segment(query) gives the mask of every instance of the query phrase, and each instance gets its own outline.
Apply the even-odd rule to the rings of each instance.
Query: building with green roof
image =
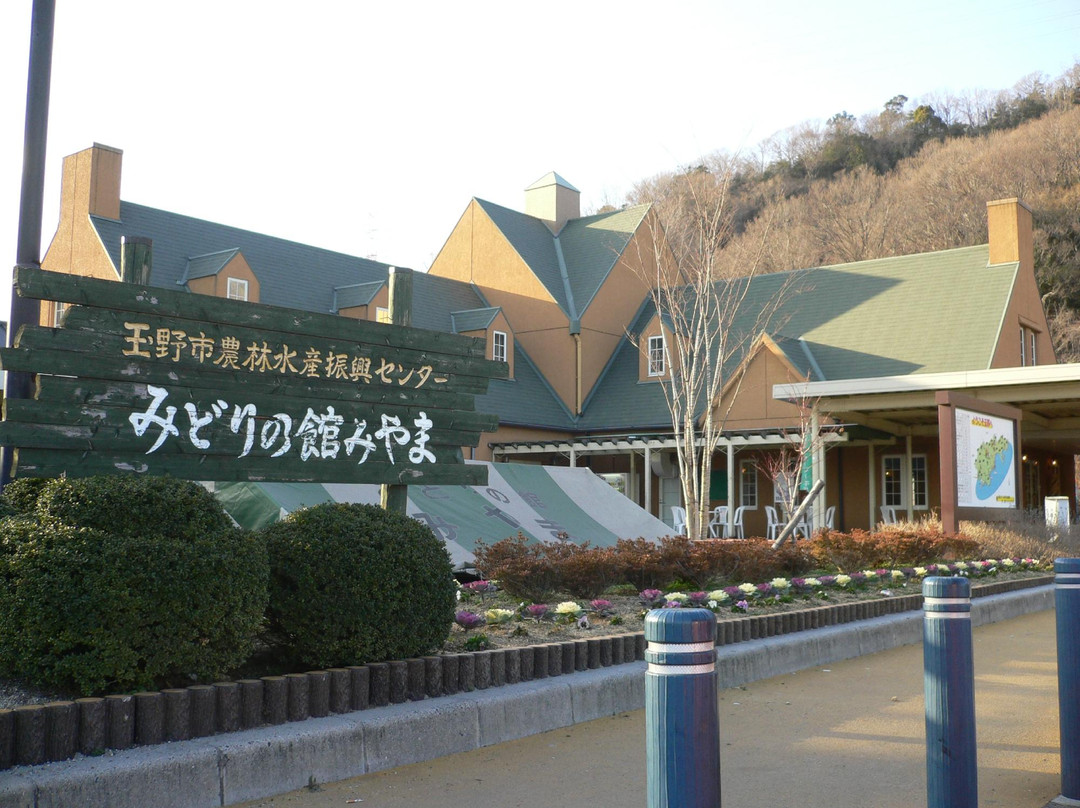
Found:
[[[1035,281],[1030,212],[1018,199],[989,203],[987,245],[783,272],[730,281],[717,292],[740,303],[718,326],[726,340],[724,392],[715,400],[698,402],[699,415],[710,409],[724,424],[711,485],[712,505],[729,506],[727,521],[741,508],[744,535],[765,535],[778,490],[762,459],[788,444],[811,415],[823,436],[807,470],[825,483],[812,522],[819,527],[829,512],[835,529],[866,528],[895,513],[913,519],[934,513],[943,501],[936,394],[945,389],[1013,405],[1023,412],[1023,452],[1018,451],[1017,506],[1038,507],[1044,496],[1074,492],[1072,456],[1080,442],[1079,372],[1057,364]],[[499,415],[500,429],[480,443],[475,459],[589,466],[598,473],[620,478],[628,497],[669,522],[680,501],[671,417],[665,395],[673,369],[661,361],[677,328],[669,312],[659,311],[651,288],[671,255],[656,247],[662,227],[648,204],[581,216],[579,190],[552,171],[526,189],[524,213],[480,199],[469,201],[428,271],[414,275],[413,326],[485,338],[490,358],[510,363],[510,378],[493,380],[476,407]],[[51,270],[118,280],[123,237],[152,240],[151,285],[377,321],[386,315],[389,265],[120,200],[120,151],[98,145],[65,159],[61,222],[42,266]],[[46,304],[41,315],[47,324],[58,314]]]

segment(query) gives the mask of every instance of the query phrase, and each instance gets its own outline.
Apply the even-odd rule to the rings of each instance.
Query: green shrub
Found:
[[[3,495],[0,499],[0,506],[5,506],[10,511],[2,515],[8,515],[12,513],[29,513],[34,510],[38,498],[44,486],[50,482],[50,478],[20,478],[9,481],[3,490]]]
[[[329,503],[294,512],[285,520],[263,529],[271,564],[269,615],[271,634],[285,655],[300,664],[326,667],[414,657],[437,650],[449,636],[456,600],[456,587],[445,545],[428,527],[411,518],[367,505]]]
[[[265,610],[268,569],[265,548],[260,539],[227,525],[228,520],[213,496],[196,484],[159,478],[105,478],[50,481],[44,488],[34,513],[0,521],[0,667],[35,684],[88,694],[149,688],[189,681],[191,676],[206,680],[222,676],[249,656]]]
[[[47,481],[37,498],[36,513],[44,519],[55,520],[65,524],[98,529],[117,534],[132,536],[159,534],[193,541],[230,527],[233,523],[211,493],[198,484],[167,477],[110,476],[79,479],[57,479]]]

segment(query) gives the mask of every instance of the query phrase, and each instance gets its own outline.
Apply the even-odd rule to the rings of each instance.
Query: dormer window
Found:
[[[248,280],[229,277],[227,280],[227,299],[248,301]]]
[[[500,362],[507,362],[507,333],[496,330],[492,332],[492,360]]]
[[[647,357],[648,361],[648,376],[655,377],[663,376],[666,370],[665,351],[665,341],[662,335],[648,337]]]

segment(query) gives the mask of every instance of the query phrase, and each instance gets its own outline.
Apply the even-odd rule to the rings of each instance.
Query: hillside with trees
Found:
[[[683,246],[690,251],[711,250],[724,275],[735,276],[969,246],[986,242],[986,201],[1019,196],[1034,213],[1036,269],[1060,361],[1080,361],[1080,66],[1079,62],[1054,81],[1033,73],[1006,92],[932,96],[913,103],[901,94],[887,100],[881,112],[858,119],[843,111],[820,125],[801,123],[759,144],[752,154],[713,153],[695,165],[638,182],[628,196],[627,203],[653,202],[671,237],[692,239],[701,230],[686,223],[702,216],[703,204],[722,206],[726,227],[724,239]]]

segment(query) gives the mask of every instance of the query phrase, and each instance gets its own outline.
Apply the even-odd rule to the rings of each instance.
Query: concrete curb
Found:
[[[643,707],[645,662],[635,662],[500,688],[453,695],[430,701],[397,704],[341,715],[75,759],[31,767],[17,767],[0,774],[0,808],[139,808],[161,804],[164,793],[175,808],[210,808],[276,795],[317,783],[330,782],[486,746]],[[717,648],[719,687],[726,688],[921,641],[922,612],[908,612]],[[973,626],[995,622],[1054,607],[1053,585],[973,600]]]

